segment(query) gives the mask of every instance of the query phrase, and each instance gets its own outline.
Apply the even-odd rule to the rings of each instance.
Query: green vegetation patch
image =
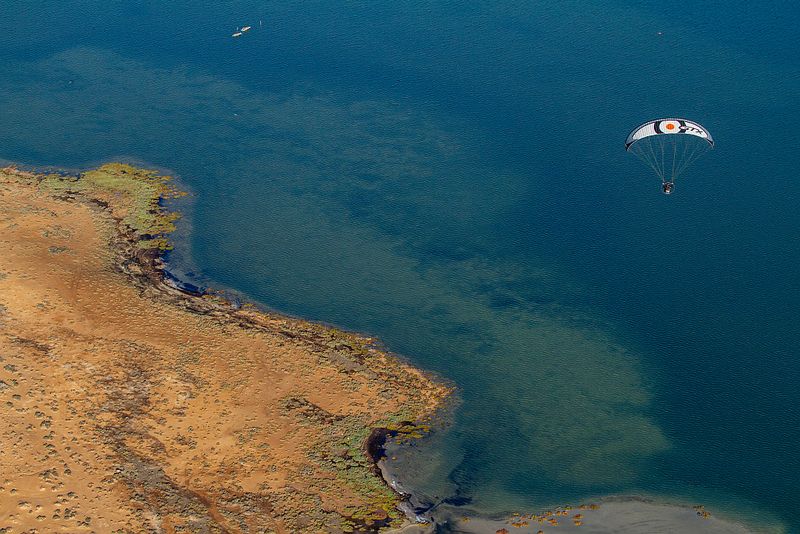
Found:
[[[186,194],[179,191],[169,184],[171,177],[159,175],[158,171],[143,169],[120,163],[110,163],[75,177],[65,177],[57,175],[46,175],[39,184],[42,189],[53,194],[69,195],[77,193],[108,205],[114,216],[138,238],[138,246],[142,248],[154,248],[164,250],[171,248],[165,236],[175,230],[174,221],[180,217],[178,213],[167,212],[160,204],[161,200],[175,198]]]

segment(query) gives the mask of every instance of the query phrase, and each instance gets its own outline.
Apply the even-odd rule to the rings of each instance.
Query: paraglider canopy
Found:
[[[635,128],[628,136],[625,143],[626,150],[633,153],[652,168],[665,184],[669,183],[670,187],[663,191],[668,194],[672,192],[672,185],[677,177],[694,161],[704,153],[714,147],[714,141],[709,131],[697,122],[682,118],[663,118],[646,122]]]
[[[712,148],[715,144],[710,132],[698,123],[679,118],[663,118],[649,121],[635,128],[629,135],[625,144],[627,151],[637,141],[651,136],[676,134],[679,135],[693,135],[706,140]]]

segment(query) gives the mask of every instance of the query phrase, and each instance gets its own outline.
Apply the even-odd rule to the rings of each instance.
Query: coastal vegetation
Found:
[[[138,248],[168,250],[170,246],[166,236],[175,230],[174,222],[179,218],[179,214],[162,209],[160,203],[165,200],[176,198],[185,194],[170,185],[171,177],[160,175],[157,171],[144,169],[121,163],[107,163],[96,169],[90,170],[74,177],[57,174],[42,175],[39,186],[44,190],[56,195],[67,195],[79,193],[94,200],[108,205],[114,218],[118,219],[127,231],[132,232]]]
[[[378,348],[371,338],[231,303],[219,294],[192,295],[181,291],[166,281],[159,252],[167,249],[177,215],[164,209],[162,200],[180,195],[160,173],[114,162],[76,176],[55,173],[43,174],[10,168],[0,171],[0,217],[5,229],[0,248],[0,360],[3,440],[16,444],[14,455],[0,452],[0,530],[143,532],[153,528],[169,532],[376,532],[402,525],[406,521],[397,508],[402,498],[379,477],[369,440],[390,433],[410,440],[424,435],[426,422],[449,394],[451,389]]]

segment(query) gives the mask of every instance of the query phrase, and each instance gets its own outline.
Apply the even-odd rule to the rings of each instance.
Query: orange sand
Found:
[[[428,416],[448,391],[414,369],[371,347],[364,338],[294,319],[248,310],[235,310],[222,299],[188,296],[158,281],[157,260],[143,260],[111,214],[114,208],[91,203],[91,193],[54,197],[42,191],[33,175],[8,169],[0,172],[0,533],[115,532],[340,532],[394,513],[396,498],[375,475],[360,449],[371,427]]]

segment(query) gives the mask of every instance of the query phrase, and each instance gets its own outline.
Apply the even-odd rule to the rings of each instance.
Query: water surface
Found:
[[[231,287],[280,310],[378,335],[393,350],[459,384],[462,401],[452,428],[416,458],[426,469],[411,482],[429,496],[459,495],[487,514],[611,493],[641,493],[701,501],[797,531],[800,467],[794,448],[800,437],[797,387],[800,301],[796,158],[800,79],[793,49],[800,9],[788,3],[710,2],[690,8],[677,1],[474,1],[311,1],[268,4],[254,1],[200,2],[9,1],[3,8],[0,41],[0,156],[8,160],[75,167],[123,156],[171,167],[193,191],[191,258],[199,279]],[[713,131],[718,148],[693,166],[672,197],[660,195],[658,180],[621,148],[628,130],[645,119],[665,115],[690,116]],[[254,28],[238,40],[230,36],[243,23]]]

